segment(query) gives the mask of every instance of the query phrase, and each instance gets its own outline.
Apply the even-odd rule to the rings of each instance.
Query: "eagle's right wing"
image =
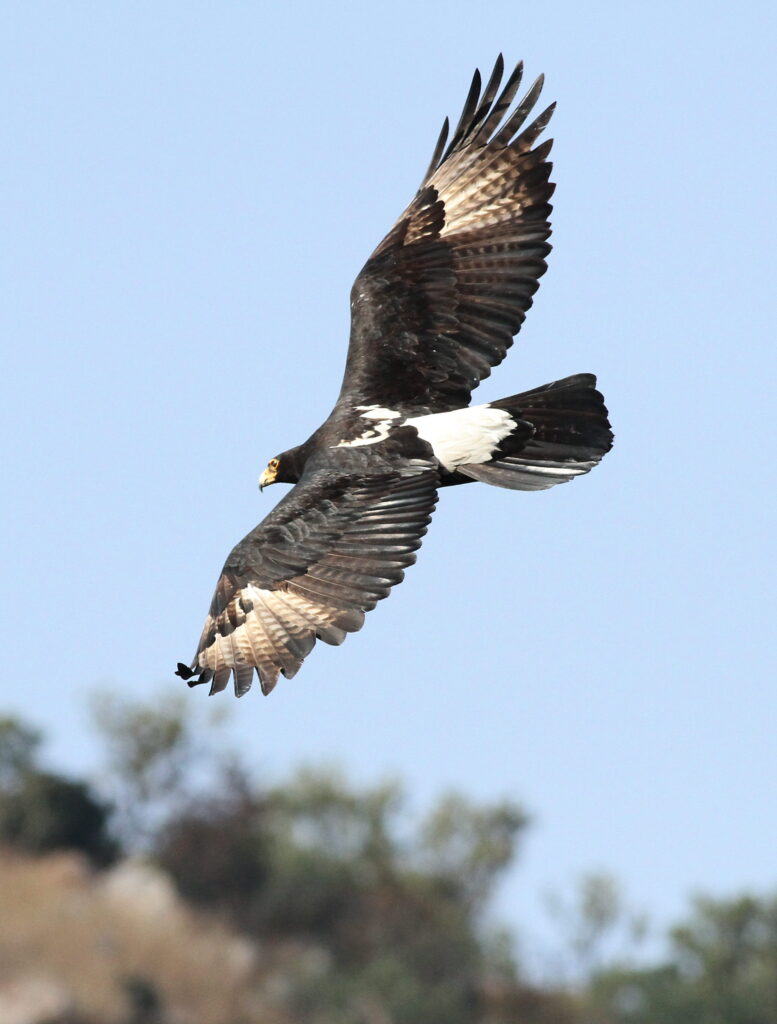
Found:
[[[497,97],[503,70],[501,55],[480,99],[480,75],[476,73],[458,125],[447,148],[447,120],[420,191],[360,272],[351,294],[352,329],[345,375],[339,403],[350,406],[375,404],[392,409],[422,409],[435,412],[467,406],[471,391],[501,362],[530,305],[549,252],[551,183],[550,140],[531,148],[551,117],[552,105],[526,125],[541,90],[541,77],[506,118],[521,81],[522,65],[518,65]]]
[[[256,669],[264,693],[270,693],[281,673],[288,678],[295,674],[318,638],[330,644],[343,643],[346,633],[360,629],[366,613],[403,578],[404,568],[413,563],[436,503],[437,467],[429,461],[410,459],[361,475],[324,469],[302,478],[263,521],[234,548],[223,567],[192,666],[179,664],[177,673],[194,684],[212,682],[211,693],[224,689],[233,673],[238,697],[249,689]]]

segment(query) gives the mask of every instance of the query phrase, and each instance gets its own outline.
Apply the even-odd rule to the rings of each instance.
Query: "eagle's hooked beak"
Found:
[[[278,464],[277,460],[272,460],[263,471],[259,479],[259,487],[260,493],[264,488],[264,487],[275,482],[276,480],[278,469]]]

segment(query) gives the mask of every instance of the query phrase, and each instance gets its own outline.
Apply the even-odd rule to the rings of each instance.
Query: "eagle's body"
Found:
[[[351,294],[352,329],[343,385],[332,414],[305,443],[272,459],[260,482],[295,484],[266,519],[234,548],[224,566],[192,666],[179,665],[179,674],[193,683],[212,681],[211,692],[223,689],[233,673],[238,696],[250,687],[255,670],[266,694],[281,675],[294,675],[318,638],[334,645],[362,626],[364,615],[402,579],[425,533],[441,487],[478,480],[519,490],[543,489],[591,470],[613,442],[604,405],[593,375],[581,374],[496,402],[470,407],[470,393],[502,359],[530,306],[550,248],[550,142],[533,145],[552,114],[552,106],[526,125],[543,83],[540,78],[510,113],[521,78],[520,64],[499,93],[503,67],[501,56],[481,97],[477,71],[458,125],[447,148],[447,120],[421,189],[360,272]]]

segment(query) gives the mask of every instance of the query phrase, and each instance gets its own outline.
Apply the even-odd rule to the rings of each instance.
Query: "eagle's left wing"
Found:
[[[404,577],[403,569],[412,563],[436,504],[437,467],[421,459],[407,459],[371,472],[365,458],[363,474],[324,467],[303,477],[258,527],[234,548],[223,567],[192,666],[178,665],[178,674],[193,684],[211,682],[211,693],[224,689],[233,673],[238,697],[249,689],[256,669],[265,695],[274,687],[281,673],[288,678],[295,674],[318,638],[335,645],[363,624],[364,615]]]
[[[531,303],[549,251],[551,182],[550,141],[534,146],[552,113],[553,105],[529,121],[543,83],[540,77],[513,111],[509,112],[522,77],[519,64],[499,94],[503,65],[501,55],[481,97],[479,72],[475,76],[458,125],[447,148],[447,120],[421,189],[358,275],[351,294],[351,335],[340,406],[367,405],[438,412],[467,406],[471,391],[501,362]]]

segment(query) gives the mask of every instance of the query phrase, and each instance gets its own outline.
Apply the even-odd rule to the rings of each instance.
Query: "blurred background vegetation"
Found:
[[[104,745],[104,768],[97,780],[71,779],[44,766],[41,736],[25,722],[0,717],[0,1021],[7,1024],[615,1024],[777,1024],[777,897],[745,895],[735,899],[696,898],[666,939],[664,956],[652,963],[640,951],[646,920],[629,909],[613,878],[593,873],[548,902],[558,936],[556,967],[540,980],[522,965],[520,934],[496,926],[488,905],[501,875],[517,856],[531,822],[524,808],[509,802],[478,806],[459,794],[446,794],[419,820],[412,818],[398,781],[362,788],[330,769],[303,769],[281,784],[261,784],[228,744],[217,721],[200,722],[183,699],[148,707],[101,694],[90,709]]]

